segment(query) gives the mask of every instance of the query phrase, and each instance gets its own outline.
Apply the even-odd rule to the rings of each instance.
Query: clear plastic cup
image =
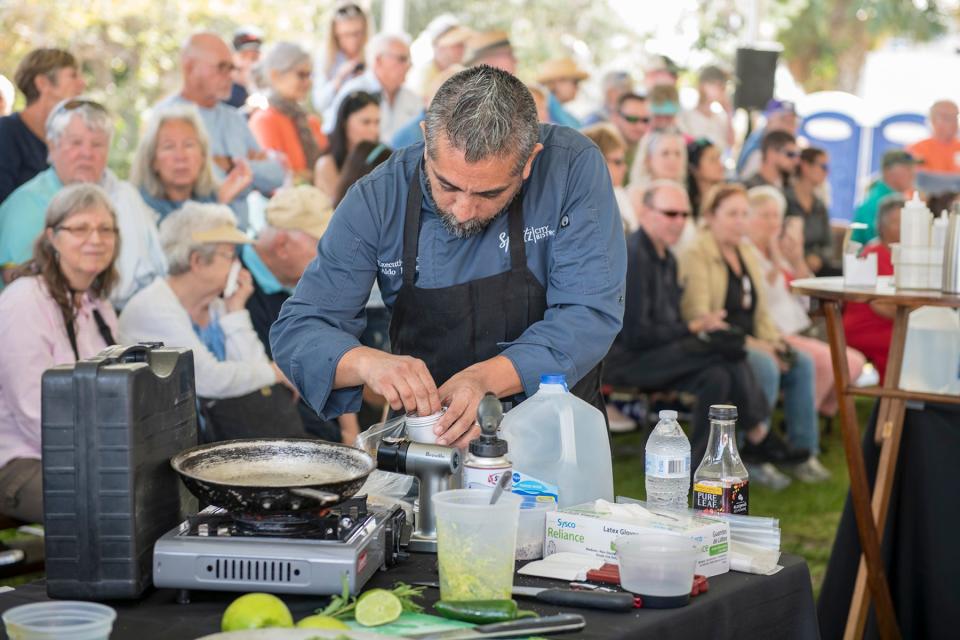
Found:
[[[691,539],[678,535],[652,533],[617,537],[614,542],[619,564],[621,587],[644,597],[644,607],[648,606],[647,598],[664,598],[663,607],[684,605],[688,601],[692,586],[697,555],[697,547]]]
[[[12,640],[105,640],[109,638],[116,615],[115,610],[108,606],[96,603],[76,601],[51,601],[17,606],[3,613],[2,617],[8,637]]]
[[[557,503],[553,499],[541,500],[535,496],[528,496],[523,501],[520,508],[517,538],[516,560],[533,560],[542,558],[544,546],[546,517],[548,512],[557,510]]]
[[[441,598],[445,600],[483,600],[510,599],[514,574],[514,559],[521,497],[507,492],[502,494],[495,505],[489,505],[492,491],[479,489],[459,489],[437,493],[432,498],[436,516],[438,560]]]
[[[436,444],[437,436],[433,430],[441,416],[446,412],[442,408],[440,412],[426,416],[421,416],[410,413],[405,417],[405,430],[408,438],[414,442],[429,444]]]

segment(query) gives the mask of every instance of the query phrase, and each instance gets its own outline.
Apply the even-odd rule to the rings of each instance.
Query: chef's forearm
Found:
[[[356,387],[366,384],[365,372],[368,368],[368,364],[371,357],[383,352],[363,346],[357,346],[344,353],[337,365],[333,385],[334,389]]]
[[[519,374],[513,362],[505,356],[499,355],[473,365],[464,370],[464,373],[471,373],[479,377],[485,389],[501,398],[523,392],[523,385]]]

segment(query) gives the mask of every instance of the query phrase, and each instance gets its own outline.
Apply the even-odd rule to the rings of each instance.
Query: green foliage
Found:
[[[770,0],[760,5],[764,8],[764,18],[777,26],[776,40],[784,46],[783,57],[798,81],[809,91],[832,89],[854,91],[867,53],[881,46],[887,39],[896,37],[922,42],[935,38],[946,31],[948,13],[943,0],[927,0],[920,2],[905,0]],[[731,60],[736,46],[745,40],[743,31],[750,4],[744,0],[699,0],[701,31],[697,46],[714,51],[722,57]]]

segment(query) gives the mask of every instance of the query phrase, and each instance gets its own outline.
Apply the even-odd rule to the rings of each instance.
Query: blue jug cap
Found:
[[[540,378],[540,384],[542,385],[546,384],[551,385],[562,385],[566,388],[567,387],[566,382],[565,375],[561,374],[543,374]]]

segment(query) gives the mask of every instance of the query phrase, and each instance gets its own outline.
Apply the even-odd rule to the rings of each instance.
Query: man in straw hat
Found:
[[[512,74],[516,74],[517,61],[508,34],[500,29],[473,34],[467,41],[467,51],[464,62],[465,66],[488,65]]]
[[[625,241],[605,160],[595,144],[574,129],[539,123],[531,94],[519,79],[501,70],[483,64],[460,72],[441,85],[424,120],[424,143],[402,148],[347,192],[320,244],[317,258],[309,267],[270,332],[274,358],[292,376],[306,401],[325,418],[358,410],[364,386],[385,398],[394,410],[429,415],[447,407],[435,430],[440,444],[462,447],[480,434],[475,421],[478,404],[487,391],[517,403],[537,391],[541,374],[563,374],[572,393],[602,409],[599,365],[621,327],[626,265]],[[375,280],[391,315],[391,354],[364,347],[357,340],[365,325],[364,308]]]
[[[550,92],[548,99],[548,109],[552,123],[578,128],[581,126],[581,122],[562,106],[576,99],[580,83],[589,77],[588,73],[580,68],[572,58],[568,57],[550,59],[542,65],[537,76],[537,82],[544,85]]]

